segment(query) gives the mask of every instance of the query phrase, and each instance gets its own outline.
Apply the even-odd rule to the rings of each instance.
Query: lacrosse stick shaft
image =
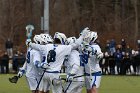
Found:
[[[26,30],[26,35],[29,40],[32,36],[32,31],[34,30],[34,26],[32,25],[27,25],[26,28],[27,32]]]
[[[65,90],[64,93],[67,93],[67,91],[69,88],[72,82],[71,80],[69,83],[69,84]]]
[[[42,79],[45,73],[46,69],[44,69],[44,71],[42,75],[43,76],[41,76],[36,88],[35,93],[37,93],[37,91],[41,82]]]
[[[89,77],[91,82],[92,78],[91,67],[91,65],[89,59],[89,55],[90,53],[88,51],[88,58],[89,70],[89,74],[90,76]]]

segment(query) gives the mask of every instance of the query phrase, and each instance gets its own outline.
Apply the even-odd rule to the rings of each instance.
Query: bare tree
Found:
[[[134,6],[135,18],[135,25],[134,23],[135,28],[134,39],[134,44],[136,42],[138,35],[138,6],[137,5],[138,1],[136,0],[131,0],[131,2],[132,2]]]

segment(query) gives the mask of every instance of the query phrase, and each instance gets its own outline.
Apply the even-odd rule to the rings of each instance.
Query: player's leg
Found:
[[[50,87],[50,85],[48,81],[45,77],[45,74],[47,73],[45,73],[40,83],[39,88],[39,93],[49,93]]]
[[[90,93],[98,93],[98,88],[97,90],[96,86],[93,86],[91,90],[90,89]]]
[[[32,93],[39,93],[39,91],[37,90],[32,90]]]
[[[50,93],[49,89],[47,92],[44,93]]]
[[[87,93],[98,93],[97,90],[96,86],[94,86],[90,89],[87,89]]]
[[[90,89],[90,93],[98,93],[98,89],[100,85],[101,80],[101,76],[97,75],[93,76],[92,82],[91,85],[92,83],[92,88]]]
[[[87,93],[91,93],[91,89],[90,91],[91,87],[91,81],[90,76],[85,76],[85,85]]]
[[[67,93],[82,93],[82,89],[84,85],[84,82],[72,82],[70,87],[68,88]]]
[[[33,93],[38,93],[38,90],[36,90],[37,84],[38,84],[37,79],[34,78],[30,78],[28,77],[26,78],[30,89],[32,92]]]
[[[50,90],[45,91],[47,92],[41,91],[38,92],[40,93],[50,93]]]
[[[49,83],[51,84],[52,92],[53,93],[63,93],[62,90],[62,86],[61,82],[53,81],[54,79],[58,79],[59,81],[60,74],[58,73],[48,73],[49,75],[49,79],[50,77]],[[52,84],[52,82],[53,82],[53,83]]]
[[[43,91],[44,89],[43,93],[49,93],[50,91],[50,85],[47,79],[44,79],[43,84]]]

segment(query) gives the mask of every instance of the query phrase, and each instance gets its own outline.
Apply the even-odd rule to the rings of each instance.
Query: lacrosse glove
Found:
[[[20,67],[18,74],[16,75],[20,78],[25,74],[25,70],[21,68]]]
[[[26,44],[28,47],[31,42],[32,42],[31,39],[27,39],[26,42]]]

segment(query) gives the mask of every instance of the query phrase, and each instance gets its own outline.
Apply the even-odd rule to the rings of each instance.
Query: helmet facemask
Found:
[[[55,42],[56,43],[62,44],[65,45],[66,39],[66,38],[65,34],[57,32],[56,32],[54,36]],[[59,39],[59,40],[58,41],[58,39]],[[59,41],[60,41],[60,42],[59,43]]]
[[[69,39],[68,37],[65,43],[67,45],[71,45],[69,44],[75,43],[76,39],[75,37],[70,37]]]

